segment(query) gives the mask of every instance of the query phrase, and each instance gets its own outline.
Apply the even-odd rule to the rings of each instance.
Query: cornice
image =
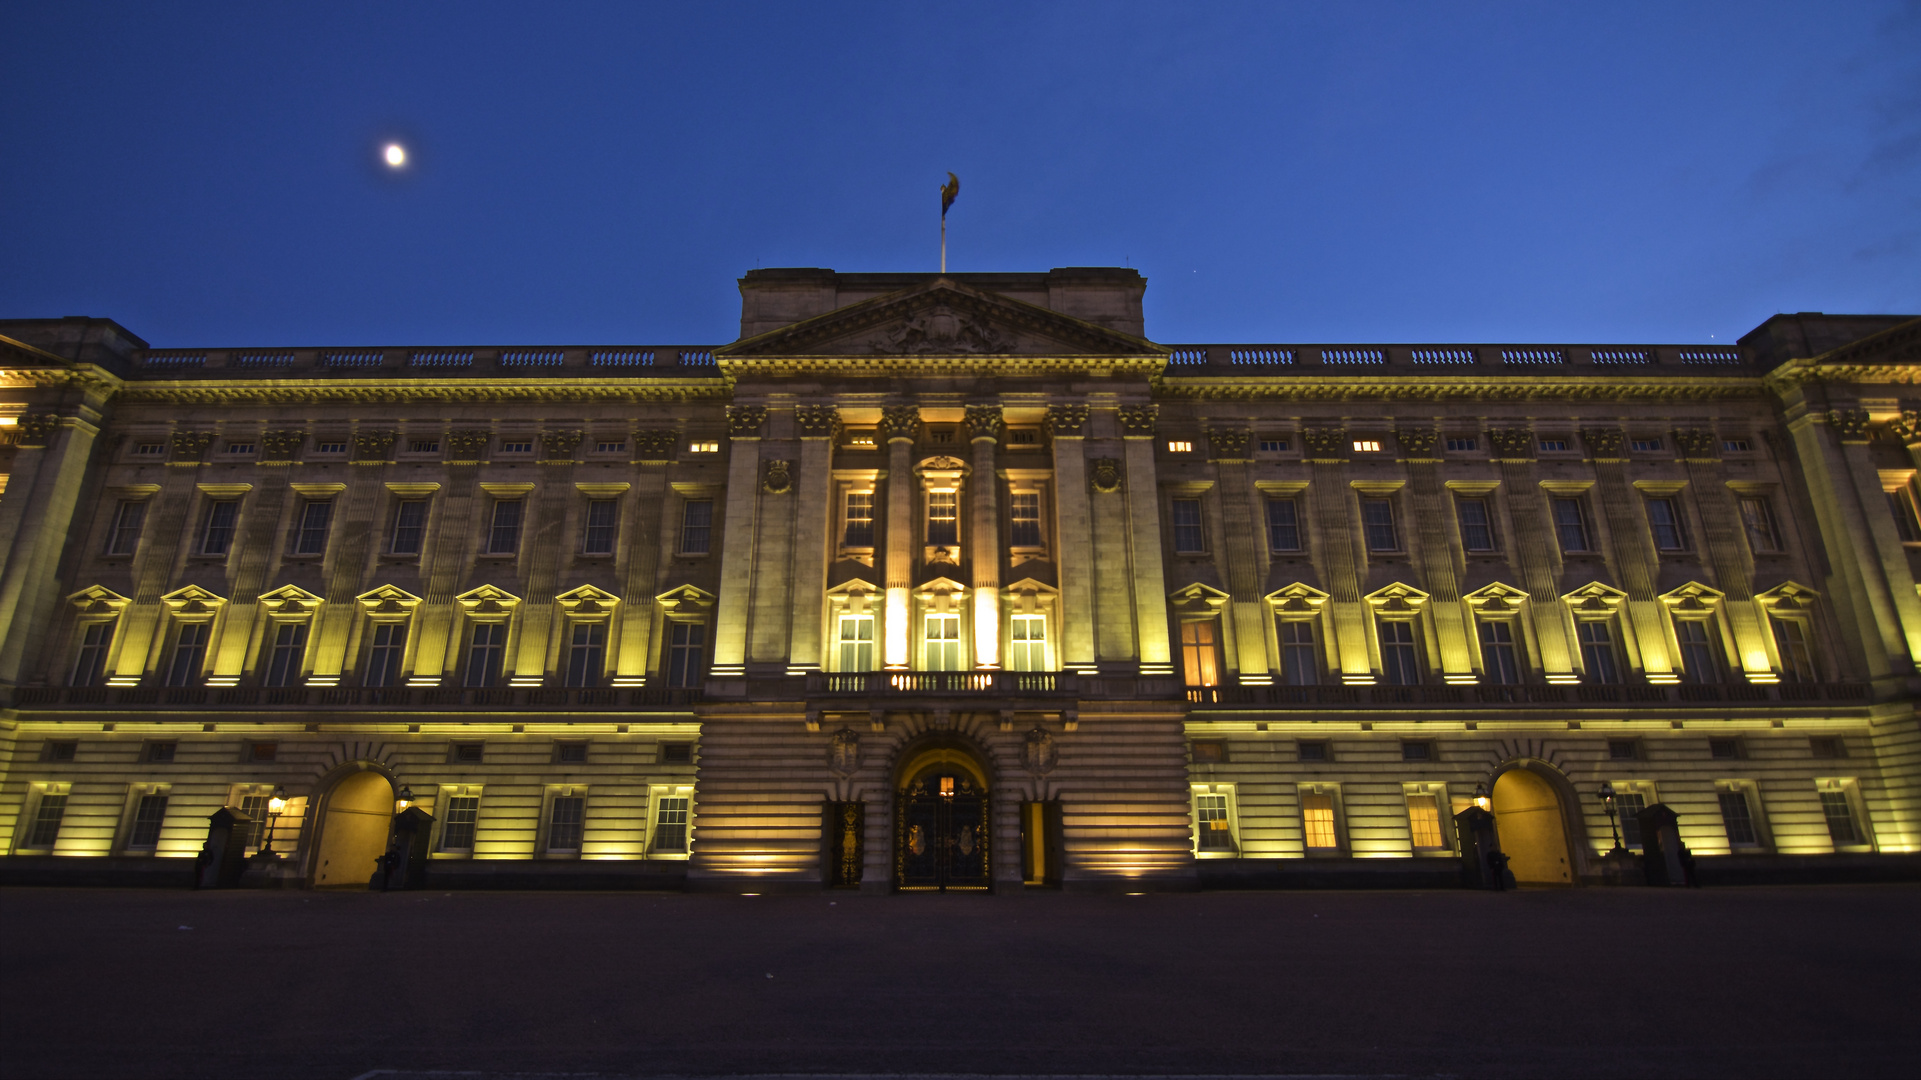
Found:
[[[1158,383],[1156,396],[1162,399],[1328,401],[1379,400],[1691,400],[1762,397],[1766,388],[1761,377],[1719,376],[1714,378],[1593,376],[1540,376],[1496,379],[1453,376],[1318,376],[1192,377],[1170,373]]]
[[[600,377],[589,379],[545,380],[538,383],[504,382],[498,379],[340,380],[202,380],[128,383],[118,397],[124,403],[197,405],[267,404],[274,405],[345,404],[403,404],[434,402],[454,404],[576,402],[638,403],[706,400],[723,401],[732,397],[732,386],[720,379],[626,379]]]
[[[1766,383],[1771,390],[1806,383],[1848,383],[1874,385],[1912,385],[1921,381],[1921,319],[1914,319],[1868,337],[1811,358],[1792,358],[1766,375]]]
[[[804,376],[907,378],[976,378],[980,377],[1031,378],[1123,375],[1157,381],[1166,366],[1165,355],[1123,355],[1113,354],[1047,355],[958,353],[950,354],[917,353],[906,354],[743,356],[730,357],[725,365],[728,375],[737,379]]]

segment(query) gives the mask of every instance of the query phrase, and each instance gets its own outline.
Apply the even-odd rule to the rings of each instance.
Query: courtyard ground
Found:
[[[1340,1074],[1434,1076],[1914,1076],[1921,1054],[1921,886],[1587,889],[1508,893],[1376,892],[953,896],[226,892],[0,889],[0,1077],[313,1077],[317,1078],[540,1075],[890,1074]]]

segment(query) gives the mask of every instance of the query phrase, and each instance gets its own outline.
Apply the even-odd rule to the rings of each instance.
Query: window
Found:
[[[1279,623],[1278,631],[1282,677],[1286,685],[1316,685],[1319,681],[1320,664],[1313,622],[1303,620],[1290,620]]]
[[[169,797],[163,794],[148,794],[140,797],[137,803],[126,847],[130,849],[153,849],[157,847],[166,813]]]
[[[1539,450],[1546,452],[1564,452],[1569,448],[1566,439],[1544,439],[1539,440]]]
[[[464,685],[470,687],[493,687],[499,679],[503,662],[507,627],[504,623],[479,623],[472,627]]]
[[[109,533],[106,555],[130,555],[135,552],[141,533],[146,512],[146,502],[142,501],[122,501],[117,506]]]
[[[939,428],[928,431],[931,443],[950,444],[954,443],[954,430],[947,428]]]
[[[582,551],[586,554],[612,554],[614,547],[618,501],[610,499],[598,499],[587,502]]]
[[[1618,792],[1615,799],[1623,846],[1630,849],[1638,849],[1642,847],[1642,840],[1638,815],[1646,806],[1645,796],[1637,792]]]
[[[960,640],[960,620],[958,614],[933,614],[925,617],[924,626],[924,670],[935,671],[952,671],[961,670]]]
[[[1199,851],[1230,852],[1234,849],[1228,805],[1228,796],[1224,794],[1197,794],[1196,799],[1196,812],[1198,837],[1197,844]]]
[[[659,799],[655,822],[653,851],[660,853],[684,853],[687,849],[690,798],[685,796],[664,796]]]
[[[1202,553],[1206,550],[1202,526],[1201,503],[1199,499],[1173,499],[1171,505],[1175,552],[1180,553]]]
[[[1553,500],[1553,512],[1556,535],[1563,553],[1590,551],[1588,528],[1581,500],[1576,498],[1558,498]]]
[[[1704,620],[1682,620],[1675,623],[1676,635],[1680,648],[1683,665],[1683,677],[1691,683],[1708,683],[1720,681],[1718,666],[1710,637],[1708,623]]]
[[[874,616],[866,614],[844,614],[839,617],[838,648],[838,670],[845,672],[861,672],[874,670]]]
[[[1010,669],[1016,671],[1048,671],[1048,661],[1046,651],[1046,617],[1042,615],[1017,615],[1011,617],[1010,633],[1011,645],[1009,660]]]
[[[1445,449],[1450,452],[1475,452],[1478,448],[1478,439],[1474,437],[1463,437],[1461,438],[1449,438],[1445,440]]]
[[[45,743],[43,754],[43,760],[50,762],[71,762],[75,760],[77,749],[77,740],[55,740]]]
[[[271,762],[277,759],[277,744],[273,742],[248,742],[246,746],[244,760],[252,762]]]
[[[1641,760],[1641,748],[1637,740],[1631,739],[1610,739],[1607,743],[1609,760],[1614,761],[1630,761]]]
[[[1907,487],[1887,492],[1892,513],[1896,522],[1899,539],[1905,543],[1921,542],[1921,521],[1917,520],[1916,509],[1912,493]]]
[[[1494,534],[1486,498],[1461,498],[1456,501],[1458,522],[1464,549],[1468,551],[1495,551]]]
[[[246,843],[246,847],[259,848],[265,835],[269,816],[269,796],[262,794],[242,796],[239,810],[250,819],[249,829]]]
[[[1730,846],[1758,846],[1759,840],[1748,801],[1745,792],[1737,790],[1719,792],[1717,797]]]
[[[34,848],[50,848],[55,844],[64,815],[68,798],[65,793],[42,793],[27,840],[26,846]]]
[[[1825,759],[1838,759],[1846,756],[1845,742],[1841,739],[1836,737],[1812,737],[1810,741],[1810,749],[1813,757]]]
[[[363,685],[369,687],[384,687],[397,685],[402,674],[402,665],[407,633],[406,624],[382,621],[373,625]]]
[[[689,452],[696,454],[713,454],[718,453],[719,443],[715,441],[694,441],[689,444]]]
[[[1176,453],[1188,453],[1192,452],[1193,446],[1191,441],[1181,440],[1169,440],[1166,445],[1169,452]]]
[[[1741,746],[1739,740],[1735,738],[1711,738],[1709,744],[1711,758],[1718,760],[1732,760],[1741,758]]]
[[[165,454],[165,444],[160,442],[141,442],[134,445],[133,454],[140,456],[158,456]]]
[[[1405,801],[1409,821],[1412,846],[1417,849],[1438,849],[1444,846],[1438,801],[1433,794],[1406,794]]]
[[[474,846],[479,796],[452,796],[447,798],[442,829],[440,849],[445,852],[471,852]]]
[[[1405,741],[1401,742],[1402,761],[1409,762],[1425,763],[1433,760],[1434,756],[1433,744],[1426,741]]]
[[[1747,496],[1739,499],[1739,507],[1746,536],[1751,549],[1754,553],[1769,553],[1782,551],[1778,530],[1767,498],[1760,496]]]
[[[331,500],[312,500],[304,503],[295,533],[293,550],[295,554],[321,554],[325,552],[333,505]]]
[[[1307,762],[1326,762],[1330,760],[1329,747],[1325,741],[1302,741],[1297,743],[1297,755],[1300,761]]]
[[[1722,441],[1722,448],[1724,452],[1750,452],[1753,448],[1749,439],[1728,439]]]
[[[702,685],[705,629],[704,623],[677,621],[672,624],[667,671],[667,686],[677,688],[693,688]]]
[[[1832,841],[1836,847],[1860,844],[1864,842],[1863,836],[1857,824],[1847,792],[1840,790],[1824,790],[1819,793],[1823,812]]]
[[[1010,446],[1038,446],[1038,431],[1033,429],[1010,429],[1008,433]]]
[[[346,441],[320,441],[315,444],[314,451],[319,454],[345,454],[347,447]]]
[[[1663,441],[1657,437],[1650,439],[1634,439],[1630,441],[1630,450],[1636,452],[1658,452],[1662,449]]]
[[[201,550],[204,555],[226,555],[232,543],[238,509],[238,501],[214,501],[209,505],[203,526]]]
[[[532,441],[524,439],[503,439],[499,444],[499,451],[507,454],[526,453],[532,453]]]
[[[552,800],[547,839],[547,850],[552,853],[569,853],[578,852],[582,842],[584,808],[585,798],[578,796],[557,796]]]
[[[1304,846],[1310,850],[1333,850],[1338,848],[1333,795],[1324,793],[1305,793],[1301,796],[1304,833]]]
[[[1275,439],[1260,439],[1258,449],[1262,452],[1286,452],[1289,448],[1289,440],[1282,438]]]
[[[487,552],[491,554],[517,554],[522,517],[522,503],[518,500],[499,500],[494,503],[490,525]]]
[[[1482,621],[1479,630],[1484,676],[1489,683],[1500,685],[1515,685],[1521,682],[1512,621]]]
[[[1667,497],[1647,498],[1646,506],[1656,549],[1664,551],[1682,550],[1687,546],[1679,510],[1674,499]]]
[[[440,449],[439,439],[410,439],[408,448],[410,453],[438,453]]]
[[[1593,683],[1614,684],[1620,681],[1610,627],[1606,621],[1580,621],[1577,630],[1583,665],[1588,681]]]
[[[1220,685],[1216,650],[1215,623],[1210,620],[1181,622],[1181,637],[1186,685],[1194,687],[1209,687]]]
[[[484,762],[485,748],[484,742],[474,741],[464,741],[451,744],[450,751],[451,760],[456,763],[475,764]]]
[[[843,545],[849,547],[871,548],[874,543],[874,493],[870,491],[850,491],[845,494],[844,533]]]
[[[246,455],[256,453],[256,444],[248,442],[229,442],[224,451],[231,455]]]
[[[622,440],[602,440],[595,443],[595,453],[623,453],[626,449],[626,443]]]
[[[165,684],[176,688],[194,685],[198,681],[204,662],[210,631],[210,624],[205,622],[180,624],[176,637],[175,645]]]
[[[583,742],[561,742],[556,744],[555,755],[555,762],[567,764],[584,763],[588,760],[588,744]]]
[[[683,505],[680,552],[684,554],[707,554],[710,550],[713,504],[711,500],[690,500]]]
[[[98,684],[102,676],[115,624],[111,622],[93,622],[85,625],[81,636],[80,645],[70,680],[69,685],[79,687],[93,686]]]
[[[869,450],[877,448],[877,437],[871,433],[855,433],[848,436],[846,444],[850,449],[858,449]]]
[[[1780,659],[1781,676],[1783,681],[1793,683],[1810,683],[1818,681],[1805,626],[1801,621],[1795,619],[1771,618],[1772,628]]]
[[[929,491],[927,498],[927,515],[926,543],[930,545],[952,545],[958,543],[958,493],[954,491]]]
[[[1367,550],[1371,552],[1391,552],[1399,549],[1399,545],[1392,501],[1384,498],[1362,499],[1362,514]]]
[[[1013,492],[1010,498],[1010,545],[1016,547],[1037,547],[1041,545],[1040,496],[1034,492]]]
[[[169,741],[155,741],[146,743],[143,748],[142,760],[148,763],[172,763],[175,759],[178,746],[177,742]]]
[[[281,623],[274,626],[274,634],[269,653],[269,660],[263,684],[270,687],[283,687],[296,685],[300,678],[309,629],[305,623]]]
[[[569,650],[567,685],[571,687],[597,687],[604,666],[606,625],[601,623],[576,623],[572,628]]]
[[[1361,453],[1377,453],[1381,451],[1381,443],[1377,440],[1353,440],[1352,445],[1353,451]]]
[[[688,742],[663,742],[658,745],[658,763],[665,765],[691,765],[693,758],[693,744]]]
[[[423,500],[407,500],[399,503],[396,510],[390,548],[393,554],[419,554],[421,550],[427,503]]]
[[[1297,551],[1301,549],[1297,500],[1287,499],[1269,499],[1266,504],[1266,519],[1269,544],[1272,551]]]
[[[1379,630],[1383,682],[1387,685],[1416,685],[1421,681],[1414,641],[1414,627],[1409,621],[1382,621]]]
[[[1196,764],[1225,764],[1228,759],[1226,742],[1216,740],[1196,740],[1190,743],[1191,760]]]

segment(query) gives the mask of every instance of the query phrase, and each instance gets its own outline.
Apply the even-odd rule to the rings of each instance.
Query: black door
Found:
[[[969,777],[955,769],[929,770],[898,794],[896,863],[898,888],[911,891],[986,890],[989,886],[988,797]]]

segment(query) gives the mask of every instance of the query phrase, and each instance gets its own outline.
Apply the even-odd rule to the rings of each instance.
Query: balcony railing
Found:
[[[284,379],[308,374],[358,378],[457,378],[492,377],[546,379],[576,375],[583,377],[715,377],[719,376],[711,345],[686,346],[376,347],[256,348],[176,350],[149,350],[139,358],[137,370],[147,378],[182,379],[260,378]]]
[[[1080,677],[1073,673],[1059,672],[966,671],[960,672],[876,671],[817,673],[806,676],[805,691],[809,696],[868,696],[910,694],[929,694],[1074,695],[1080,691]]]
[[[213,711],[299,709],[538,709],[567,710],[680,708],[700,703],[703,690],[659,687],[621,688],[276,688],[28,687],[14,691],[14,706],[21,708],[120,708],[127,707],[188,708]]]
[[[1740,348],[1681,345],[1423,345],[1171,344],[1167,376],[1184,377],[1310,373],[1403,374],[1537,377],[1544,374],[1614,374],[1626,370],[1643,373],[1755,375],[1751,354]]]

